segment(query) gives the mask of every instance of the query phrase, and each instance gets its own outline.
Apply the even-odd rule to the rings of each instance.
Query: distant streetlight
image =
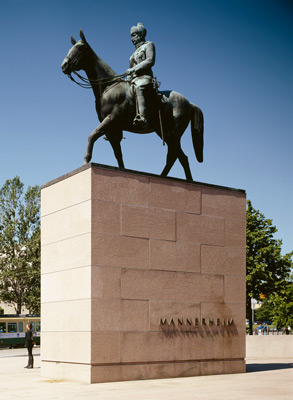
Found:
[[[254,324],[254,314],[255,306],[257,303],[257,301],[255,299],[251,298],[251,302],[252,316],[252,324]]]

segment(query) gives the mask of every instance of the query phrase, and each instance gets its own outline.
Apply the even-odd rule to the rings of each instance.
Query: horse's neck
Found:
[[[88,79],[93,81],[98,80],[110,80],[118,74],[107,64],[99,57],[95,54],[92,48],[90,54],[90,59],[87,66],[85,67],[85,71],[88,77]],[[94,84],[92,85],[95,96],[97,101],[99,101],[101,95],[105,89],[110,83],[106,83]]]

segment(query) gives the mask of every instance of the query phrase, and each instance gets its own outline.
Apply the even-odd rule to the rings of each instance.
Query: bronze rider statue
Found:
[[[146,93],[152,84],[153,74],[151,69],[155,62],[155,45],[150,41],[145,41],[146,34],[147,32],[143,24],[139,22],[136,26],[131,27],[131,39],[136,49],[130,58],[129,69],[127,69],[126,74],[129,75],[128,80],[135,85],[137,106],[137,114],[133,122],[135,126],[144,129],[148,127],[147,114]]]

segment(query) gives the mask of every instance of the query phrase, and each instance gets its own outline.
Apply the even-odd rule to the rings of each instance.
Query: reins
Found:
[[[77,81],[73,78],[71,74],[68,74],[68,77],[75,83],[81,87],[86,89],[90,89],[95,85],[109,84],[122,81],[125,76],[126,78],[127,74],[124,74],[118,75],[114,77],[109,78],[109,77],[91,80],[78,74],[77,72],[73,71],[73,73],[84,83],[81,83]]]

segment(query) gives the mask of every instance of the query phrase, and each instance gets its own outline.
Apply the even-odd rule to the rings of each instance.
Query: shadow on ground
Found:
[[[253,372],[268,371],[273,370],[286,369],[293,368],[293,364],[291,363],[264,363],[260,364],[254,363],[256,364],[247,364],[246,367],[246,372]]]

